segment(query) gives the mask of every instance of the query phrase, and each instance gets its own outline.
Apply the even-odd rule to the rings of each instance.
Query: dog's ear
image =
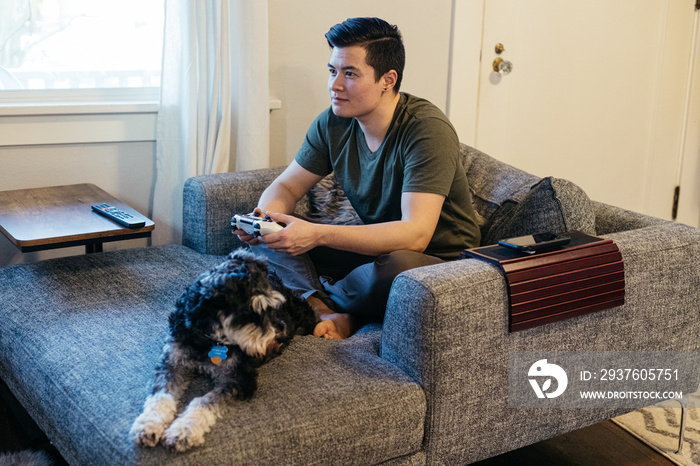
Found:
[[[169,317],[169,326],[171,335],[177,339],[190,332],[190,329],[195,323],[198,318],[198,311],[206,301],[206,288],[202,287],[199,279],[197,281],[189,285],[176,301],[175,308],[171,313]]]
[[[265,290],[258,294],[251,297],[251,307],[256,313],[261,314],[266,309],[271,308],[275,309],[278,308],[285,303],[286,299],[283,294],[275,290],[269,289],[271,290]]]

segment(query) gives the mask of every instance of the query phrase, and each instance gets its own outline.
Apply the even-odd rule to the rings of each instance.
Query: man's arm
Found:
[[[401,200],[402,218],[398,221],[367,225],[349,226],[313,224],[289,215],[269,212],[273,220],[287,224],[287,228],[279,232],[266,235],[263,240],[268,247],[279,252],[285,252],[295,255],[301,254],[317,246],[324,246],[357,253],[376,256],[398,250],[410,250],[422,252],[426,249],[435,231],[445,197],[439,194],[407,192],[402,194]]]
[[[292,214],[297,203],[306,192],[324,177],[316,175],[300,166],[296,161],[293,161],[264,191],[258,203],[259,207],[270,212],[278,212],[288,214]],[[232,233],[239,236],[240,240],[254,246],[259,245],[262,241],[258,238],[248,234],[242,230],[236,230]]]
[[[317,175],[305,169],[295,161],[293,161],[283,172],[262,194],[258,204],[263,209],[267,211],[292,214],[298,201],[315,185],[324,177]]]

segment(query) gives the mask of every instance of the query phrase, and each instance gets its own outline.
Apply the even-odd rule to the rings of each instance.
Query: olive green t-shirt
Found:
[[[445,199],[436,229],[425,253],[447,260],[456,259],[464,248],[479,246],[480,234],[472,206],[467,178],[459,157],[459,141],[455,131],[448,119],[436,106],[426,100],[402,92],[390,126],[380,147],[373,153],[369,150],[359,123],[353,118],[337,117],[330,107],[314,120],[295,159],[304,168],[315,174],[324,176],[332,172],[365,225],[401,220],[401,195],[405,192],[431,193],[445,195]]]

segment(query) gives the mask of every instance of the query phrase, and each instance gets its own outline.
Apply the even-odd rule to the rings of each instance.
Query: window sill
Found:
[[[30,116],[53,115],[106,114],[149,113],[157,113],[159,109],[159,103],[156,101],[131,101],[109,102],[106,101],[102,102],[77,102],[3,103],[0,104],[0,117],[7,116]]]

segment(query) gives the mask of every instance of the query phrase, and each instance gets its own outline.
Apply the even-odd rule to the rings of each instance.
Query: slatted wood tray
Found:
[[[504,273],[508,287],[509,301],[509,328],[511,332],[531,328],[548,323],[624,305],[625,295],[624,265],[618,247],[611,241],[575,231],[564,233],[572,238],[571,243],[558,250],[530,255],[497,245],[468,249],[461,254],[463,258],[475,258],[493,263]]]

